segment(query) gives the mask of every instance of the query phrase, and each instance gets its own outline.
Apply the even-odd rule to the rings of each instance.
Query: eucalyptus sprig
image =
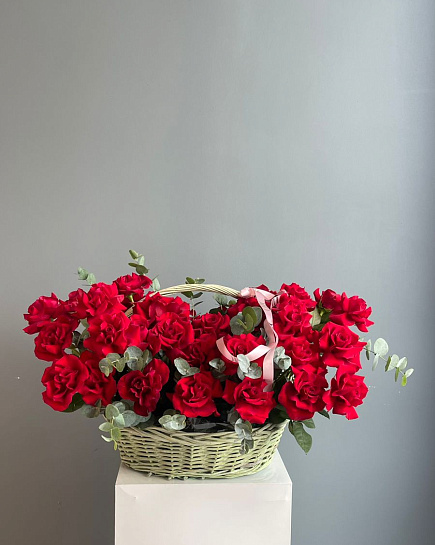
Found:
[[[96,278],[94,274],[81,267],[78,267],[77,272],[79,279],[87,281],[89,285],[92,285],[96,283]]]
[[[401,358],[396,354],[387,357],[389,350],[388,343],[382,338],[378,338],[373,345],[373,351],[371,340],[367,341],[364,349],[366,353],[367,360],[370,360],[370,354],[374,354],[372,369],[375,370],[378,364],[380,359],[386,362],[385,367],[385,372],[395,370],[395,381],[397,382],[401,373],[402,376],[401,383],[403,387],[407,385],[408,378],[413,374],[414,370],[413,368],[406,369],[408,362],[406,357]]]
[[[141,426],[143,424],[149,423],[153,415],[142,416],[135,413],[127,402],[119,401],[112,404],[107,405],[104,410],[104,414],[106,421],[99,426],[100,431],[108,432],[110,436],[100,436],[107,442],[113,442],[116,451],[121,437],[121,429],[129,427]]]
[[[142,275],[146,275],[149,271],[149,270],[145,265],[145,259],[144,255],[140,254],[134,250],[129,250],[130,255],[134,261],[133,262],[129,262],[128,265],[134,268],[135,268],[137,274]]]
[[[197,301],[195,304],[195,300],[200,298],[203,294],[203,292],[199,292],[195,293],[192,291],[186,291],[181,293],[183,295],[189,299],[190,299],[190,303],[192,312],[193,312],[196,306],[200,305],[203,301]],[[204,278],[196,278],[186,277],[185,282],[187,284],[202,284],[206,281],[205,280]]]

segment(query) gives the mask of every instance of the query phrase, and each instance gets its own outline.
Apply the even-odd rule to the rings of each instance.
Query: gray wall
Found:
[[[36,297],[53,291],[62,297],[77,287],[76,266],[85,266],[106,282],[127,271],[128,247],[145,252],[152,274],[159,274],[163,286],[181,282],[186,275],[202,275],[211,281],[238,287],[264,282],[274,287],[294,280],[312,290],[319,286],[359,294],[373,304],[375,325],[371,337],[385,336],[396,353],[407,355],[416,371],[406,390],[395,384],[392,376],[366,369],[370,392],[357,421],[318,419],[312,452],[306,457],[289,436],[284,437],[280,451],[294,483],[294,545],[433,544],[433,406],[434,208],[435,4],[429,0],[399,1],[322,0],[310,1],[129,1],[0,0],[0,147],[2,246],[1,410],[2,446],[0,450],[2,543],[62,545],[113,543],[113,487],[119,457],[100,439],[96,422],[55,412],[41,402],[43,363],[33,358],[33,339],[21,333],[23,312]]]

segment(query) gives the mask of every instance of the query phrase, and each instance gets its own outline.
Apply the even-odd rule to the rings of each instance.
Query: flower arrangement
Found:
[[[88,283],[89,289],[76,289],[63,301],[55,295],[38,297],[24,316],[29,325],[23,331],[35,335],[35,356],[49,363],[42,376],[44,402],[57,411],[70,412],[80,409],[87,417],[105,416],[106,421],[100,425],[105,441],[112,442],[116,450],[123,428],[145,429],[155,426],[174,431],[199,431],[234,430],[239,438],[241,453],[247,453],[253,446],[253,430],[268,423],[279,424],[289,420],[289,430],[306,453],[311,449],[312,439],[306,429],[315,428],[313,416],[317,413],[329,419],[331,412],[351,420],[358,417],[356,408],[363,403],[368,391],[361,372],[360,354],[364,351],[368,360],[373,355],[373,370],[383,358],[386,371],[395,370],[395,378],[405,386],[414,369],[407,369],[407,359],[389,355],[386,340],[364,341],[353,328],[365,333],[373,323],[370,319],[371,309],[361,297],[316,289],[312,297],[298,284],[283,284],[277,293],[263,285],[238,292],[225,288],[235,298],[218,293],[214,295],[216,306],[204,314],[197,311],[203,291],[214,291],[200,278],[186,278],[186,284],[179,287],[187,302],[176,296],[161,295],[157,278],[150,280],[143,255],[130,249],[134,273],[118,278],[110,284],[96,281],[95,276],[82,268],[78,268],[79,279]]]

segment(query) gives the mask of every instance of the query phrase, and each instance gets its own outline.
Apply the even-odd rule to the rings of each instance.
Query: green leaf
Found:
[[[128,410],[121,415],[124,417],[124,426],[127,427],[132,427],[136,425],[140,420],[134,411]]]
[[[330,414],[324,409],[320,411],[317,412],[321,415],[329,419],[330,419]]]
[[[228,300],[227,296],[224,295],[219,293],[217,293],[213,295],[214,300],[221,306],[226,307],[228,306]]]
[[[82,280],[86,280],[89,274],[87,270],[81,267],[79,267],[77,271],[79,279]]]
[[[375,341],[374,346],[374,351],[375,353],[381,355],[379,356],[384,356],[388,354],[389,348],[387,343],[383,338],[379,338]]]
[[[414,370],[413,368],[410,368],[405,371],[405,375],[407,378],[413,374]]]
[[[67,409],[61,412],[68,413],[74,412],[81,408],[84,404],[81,394],[76,394],[75,393],[70,404]]]
[[[85,417],[90,418],[95,418],[99,416],[101,411],[100,407],[96,406],[88,405],[83,405],[81,409],[81,410]]]
[[[145,364],[145,366],[149,364],[152,361],[153,357],[151,352],[147,349],[143,351],[143,353],[142,358]]]
[[[389,356],[386,362],[385,366],[385,370],[386,372],[390,370],[391,356]]]
[[[310,321],[310,325],[313,327],[319,325],[321,322],[321,316],[318,307],[316,306],[312,312],[311,311],[312,317]]]
[[[114,369],[113,365],[107,358],[103,358],[99,363],[99,367],[102,373],[107,377],[108,377],[113,370]]]
[[[380,354],[375,354],[372,367],[373,372],[376,368],[378,364],[380,356],[378,355]]]
[[[136,346],[130,346],[125,350],[124,355],[124,356],[128,356],[128,357],[133,359],[137,359],[141,357],[143,353],[141,349]]]
[[[115,363],[115,367],[117,371],[121,373],[122,372],[124,371],[126,363],[124,359],[125,358],[121,358]]]
[[[397,365],[397,366],[402,372],[406,367],[408,362],[406,357],[404,357],[400,359]]]
[[[303,425],[308,428],[313,429],[316,427],[314,422],[312,418],[302,421],[302,423]]]
[[[93,273],[89,273],[87,276],[86,280],[90,286],[96,283],[96,278],[94,274]]]
[[[397,382],[400,372],[400,369],[398,368],[396,368],[395,377],[395,381]]]
[[[108,404],[105,410],[105,415],[107,419],[107,420],[111,420],[119,415],[120,413],[119,409],[114,405],[112,404]]]
[[[304,451],[307,455],[310,450],[312,446],[312,437],[308,434],[304,428],[303,424],[300,422],[289,422],[289,430],[294,436],[296,440],[299,445]]]
[[[145,257],[141,254],[140,253],[136,259],[137,263],[141,266],[145,266]]]
[[[110,432],[113,428],[114,427],[112,423],[108,422],[104,422],[99,426],[99,430],[105,432]]]
[[[130,255],[133,259],[137,259],[139,256],[139,254],[135,251],[130,249],[129,251]]]
[[[124,414],[126,413],[121,413],[113,419],[113,424],[118,427],[121,428],[125,427],[125,423]]]
[[[201,284],[205,282],[205,279],[203,278],[196,278],[195,281],[196,284]]]
[[[240,335],[244,333],[246,333],[246,327],[243,321],[243,317],[242,313],[240,313],[230,319],[230,325],[231,331],[233,335]]]
[[[186,419],[185,415],[177,414],[167,414],[160,417],[158,421],[162,427],[168,430],[183,430],[186,426]]]
[[[402,386],[405,387],[407,383],[407,378],[406,374],[404,375],[403,375],[401,383]]]
[[[393,354],[393,355],[389,357],[387,361],[386,370],[389,371],[395,369],[398,365],[399,361],[399,357],[397,354]]]
[[[113,440],[117,442],[117,441],[121,440],[121,432],[119,428],[115,427],[111,429],[110,433]]]
[[[160,283],[157,277],[155,277],[152,281],[151,288],[153,292],[159,291],[161,287]]]
[[[137,274],[141,275],[145,275],[150,271],[145,266],[141,265],[136,265],[135,263],[135,266]]]
[[[190,277],[186,277],[186,283],[189,284],[195,284],[195,280],[194,279]]]
[[[107,442],[112,442],[113,440],[111,437],[107,437],[103,435],[100,436],[104,439],[102,440],[105,440]]]
[[[366,351],[366,356],[369,361],[370,358],[370,354],[371,346],[372,344],[370,338],[366,343],[366,344],[364,348]]]
[[[127,403],[122,401],[117,401],[113,403],[113,406],[118,409],[119,413],[124,413],[128,407]]]

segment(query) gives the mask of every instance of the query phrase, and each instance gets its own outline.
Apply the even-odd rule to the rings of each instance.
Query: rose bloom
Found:
[[[213,414],[218,416],[214,399],[222,396],[222,388],[219,381],[214,378],[210,372],[202,371],[191,376],[181,378],[177,383],[173,394],[167,394],[171,400],[175,409],[185,416],[190,418],[199,417],[206,417]]]
[[[211,333],[204,333],[193,340],[193,342],[182,349],[176,348],[172,349],[170,352],[171,359],[174,360],[179,357],[184,359],[194,366],[200,367],[215,357],[220,357],[219,351],[217,350],[216,343],[217,338],[215,334],[210,332]]]
[[[198,331],[198,336],[207,333],[212,334],[216,337],[220,337],[225,333],[229,332],[230,323],[230,319],[228,315],[223,314],[219,313],[207,313],[197,317],[193,321],[193,326],[195,331]]]
[[[359,355],[366,343],[360,342],[357,334],[352,331],[346,326],[342,326],[334,323],[328,322],[323,328],[319,337],[319,346],[320,350],[323,354],[322,359],[326,366],[337,367],[344,364],[352,364],[355,371],[362,367],[359,360]]]
[[[291,336],[286,338],[282,343],[280,338],[277,345],[283,346],[287,355],[291,357],[293,366],[298,366],[300,365],[311,364],[318,367],[322,363],[320,357],[318,343],[311,343],[305,336],[299,335],[301,336]]]
[[[293,297],[304,303],[308,311],[309,310],[313,310],[316,305],[316,301],[313,300],[305,289],[295,283],[288,285],[283,283],[279,291],[284,292],[288,295]]]
[[[235,406],[236,410],[242,419],[247,420],[252,423],[260,424],[264,424],[271,411],[276,405],[273,391],[267,392],[263,391],[267,383],[262,378],[254,379],[246,377],[238,384],[230,380],[226,380],[225,391],[222,398],[230,404]]]
[[[110,313],[112,314],[127,310],[122,303],[124,296],[119,294],[117,285],[113,283],[109,285],[104,283],[96,283],[91,286],[88,292],[79,289],[69,294],[69,298],[66,302],[66,309],[79,319],[83,319],[96,316],[102,314]]]
[[[27,314],[24,314],[24,318],[29,324],[23,331],[29,334],[37,333],[42,327],[51,322],[51,320],[65,313],[62,300],[61,302],[53,292],[50,297],[44,296],[39,297],[33,304],[29,306]]]
[[[152,293],[148,293],[143,300],[136,304],[133,311],[134,313],[144,317],[148,322],[148,326],[149,328],[153,327],[162,315],[169,312],[173,313],[186,320],[190,320],[190,305],[182,300],[180,297],[167,297],[154,292]]]
[[[77,325],[77,321],[71,319],[65,316],[62,316],[53,322],[49,322],[44,325],[35,339],[35,354],[37,358],[46,361],[53,361],[60,358],[64,353],[65,349],[70,347],[72,342],[72,335],[73,331]]]
[[[248,334],[244,334],[232,336],[233,335],[225,335],[224,340],[225,344],[229,352],[236,357],[240,354],[247,354],[260,345],[266,345],[265,341],[262,336],[256,337],[250,333]],[[231,376],[237,372],[238,362],[232,362],[222,355],[220,357],[226,363],[225,375]],[[261,358],[255,362],[261,366],[263,358]]]
[[[131,306],[132,302],[128,296],[132,296],[134,302],[136,302],[143,298],[144,294],[144,290],[150,287],[152,282],[150,278],[144,275],[140,275],[133,273],[129,275],[122,276],[116,279],[114,283],[116,284],[119,294],[124,295],[123,304],[127,307]]]
[[[79,388],[78,392],[82,395],[84,402],[90,405],[95,405],[100,399],[103,405],[107,405],[111,403],[117,391],[117,386],[112,374],[107,377],[102,373],[99,367],[99,360],[94,354],[86,350],[80,356],[80,360],[86,365],[88,372],[88,377]]]
[[[84,340],[84,347],[94,352],[101,358],[110,353],[114,353],[123,354],[128,345],[128,340],[126,335],[126,331],[130,324],[129,318],[123,312],[112,314],[101,314],[89,319],[89,326],[88,331],[90,336]]]
[[[331,381],[331,389],[324,393],[323,397],[328,411],[332,409],[333,413],[343,415],[349,420],[359,418],[355,407],[361,405],[368,392],[368,388],[364,382],[364,377],[354,374],[354,368],[351,366],[343,366],[338,369],[335,377]]]
[[[41,381],[46,388],[42,395],[44,402],[57,411],[63,411],[67,409],[71,402],[74,395],[83,385],[89,375],[87,367],[77,356],[71,355],[65,355],[48,367],[43,374]]]
[[[312,316],[308,311],[305,302],[297,299],[284,293],[280,297],[278,304],[273,309],[274,328],[279,338],[284,342],[285,337],[303,334],[305,330],[311,329],[310,323]]]
[[[131,371],[122,376],[118,383],[118,392],[123,399],[133,401],[134,403],[134,411],[141,416],[147,416],[154,411],[160,398],[160,394],[163,387],[168,381],[170,375],[168,366],[162,361],[158,359],[154,359],[145,367],[143,371]]]
[[[159,316],[155,328],[155,330],[159,336],[163,348],[177,348],[182,349],[194,341],[194,335],[193,328],[190,320],[173,312],[167,312]]]
[[[363,299],[357,296],[347,297],[346,292],[340,295],[332,290],[326,290],[320,295],[318,288],[315,293],[316,300],[321,302],[324,308],[332,310],[329,318],[331,322],[346,326],[356,325],[360,331],[367,332],[369,327],[375,323],[368,319],[371,314],[372,310]]]
[[[312,418],[315,412],[323,410],[325,403],[322,397],[328,385],[325,375],[325,371],[310,365],[304,365],[304,366],[292,368],[294,375],[294,381],[285,383],[280,392],[278,398],[279,403],[284,406],[290,419],[297,421],[301,421]]]

